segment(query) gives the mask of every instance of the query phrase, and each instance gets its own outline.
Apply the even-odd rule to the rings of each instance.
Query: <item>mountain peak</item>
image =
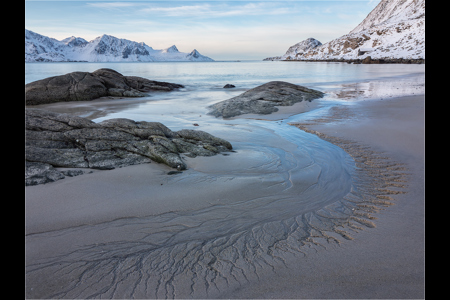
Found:
[[[94,39],[94,41],[105,42],[107,42],[111,40],[112,39],[118,39],[110,35],[104,34],[100,36],[98,36],[98,37]]]
[[[190,52],[187,56],[187,57],[200,58],[198,57],[202,56],[195,48],[194,50]]]
[[[88,43],[85,39],[78,37],[72,36],[65,39],[61,40],[62,43],[71,47],[79,46],[83,46],[87,44]]]
[[[112,61],[116,62],[125,61],[215,61],[210,58],[202,55],[196,50],[188,54],[179,51],[175,45],[163,50],[156,50],[142,42],[136,42],[125,39],[121,39],[110,35],[104,34],[88,42],[83,38],[72,36],[60,41],[33,32],[25,29],[25,62],[48,61],[77,61],[100,62],[108,62]]]
[[[172,53],[179,52],[179,51],[175,45],[172,45],[172,46],[163,50],[163,52],[168,53]]]
[[[323,44],[319,41],[313,38],[308,38],[290,47],[287,51],[283,57],[289,57],[293,58],[306,52],[307,52],[312,49],[322,45]]]
[[[194,50],[190,52],[190,53],[186,55],[186,58],[191,61],[215,61],[208,57],[200,54],[195,48]]]

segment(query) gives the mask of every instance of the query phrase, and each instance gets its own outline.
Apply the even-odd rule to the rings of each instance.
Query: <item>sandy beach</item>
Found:
[[[25,41],[25,299],[425,299],[425,0],[325,1],[144,1],[140,2],[26,1]]]
[[[424,298],[424,95],[413,95],[404,97],[363,100],[333,107],[326,113],[289,127],[289,139],[306,138],[313,147],[309,150],[301,149],[275,129],[266,129],[244,124],[229,126],[235,133],[232,142],[236,151],[212,157],[185,158],[189,169],[180,174],[168,175],[172,168],[155,163],[132,166],[108,171],[85,170],[89,173],[47,184],[26,187],[26,232],[27,294],[28,298],[256,298]],[[367,195],[369,200],[352,200],[356,194],[345,165],[331,164],[327,167],[316,165],[313,157],[314,147],[320,147],[322,160],[336,161],[352,159],[356,161],[382,162],[367,174],[357,171],[359,194],[370,193],[382,189],[387,196]],[[322,106],[319,101],[298,105],[299,113]],[[289,110],[285,109],[267,119],[277,120],[290,116]],[[267,147],[256,151],[243,142],[264,143]],[[368,178],[381,181],[383,186],[365,187]],[[335,150],[333,144],[344,149],[349,157]],[[63,105],[55,105],[55,110],[68,109]],[[329,142],[329,146],[317,141],[317,137]],[[296,195],[302,195],[302,207]],[[386,165],[389,172],[379,171]]]

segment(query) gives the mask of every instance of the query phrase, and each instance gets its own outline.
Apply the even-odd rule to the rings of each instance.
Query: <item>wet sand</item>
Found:
[[[377,101],[361,101],[352,105],[333,108],[328,115],[301,125],[303,129],[348,150],[355,160],[370,154],[370,164],[379,160],[393,169],[406,163],[409,183],[404,183],[402,166],[400,171],[402,180],[381,179],[390,184],[389,196],[369,201],[371,205],[351,200],[312,204],[300,211],[292,211],[291,194],[315,195],[311,191],[317,186],[314,174],[324,173],[306,160],[303,165],[298,163],[280,173],[276,164],[252,167],[250,157],[259,163],[269,161],[246,149],[224,156],[191,159],[188,163],[190,169],[182,174],[167,175],[168,167],[154,163],[107,171],[98,171],[45,185],[27,188],[26,218],[27,242],[27,297],[81,298],[86,297],[126,298],[130,295],[141,298],[423,298],[424,197],[423,192],[424,149],[423,96],[416,96]],[[282,148],[285,153],[295,153],[295,146],[288,143]],[[245,174],[228,173],[237,167],[250,170]],[[321,220],[316,210],[332,214]],[[386,163],[382,152],[395,161]],[[274,138],[270,142],[274,145],[280,144],[280,139]],[[348,192],[344,187],[338,199]],[[259,155],[268,156],[274,154],[268,151]],[[283,195],[276,199],[266,195]],[[297,174],[296,169],[306,171]]]
[[[423,94],[404,97],[361,101],[349,106],[341,106],[331,110],[327,116],[296,125],[301,128],[343,147],[350,141],[367,146],[381,155],[390,157],[406,165],[409,173],[405,194],[394,195],[394,204],[376,215],[376,228],[361,230],[353,241],[336,246],[330,245],[308,252],[304,259],[289,261],[289,268],[277,271],[276,275],[266,278],[263,282],[243,288],[227,295],[233,298],[240,298],[343,299],[423,299],[425,295],[424,285],[425,273],[425,233],[424,212],[425,208],[424,179],[425,126],[424,122],[425,100]]]
[[[26,187],[26,222],[27,296],[31,298],[84,298],[88,297],[119,298],[217,298],[224,292],[237,288],[248,282],[252,282],[272,269],[282,267],[283,256],[290,254],[279,247],[299,248],[312,233],[321,234],[330,231],[338,234],[343,231],[335,228],[352,216],[351,209],[338,201],[351,191],[351,177],[345,163],[344,153],[331,145],[322,145],[319,152],[315,143],[300,148],[293,143],[302,132],[288,125],[278,130],[279,125],[270,123],[275,130],[249,124],[225,125],[234,135],[232,141],[235,151],[211,157],[186,158],[189,169],[180,174],[168,175],[170,168],[154,163],[128,167],[107,171],[97,171],[43,185]],[[312,229],[309,223],[317,219],[316,211],[328,206],[341,210],[324,218],[321,225]],[[290,141],[283,135],[287,129],[295,136]],[[319,158],[331,162],[325,166],[316,163]]]

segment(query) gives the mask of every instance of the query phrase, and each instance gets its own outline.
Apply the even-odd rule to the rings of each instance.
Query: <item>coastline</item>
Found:
[[[376,228],[365,229],[359,232],[354,240],[337,246],[327,245],[308,252],[304,259],[292,260],[287,263],[288,268],[277,270],[275,281],[273,277],[263,279],[256,285],[250,285],[226,295],[231,298],[297,298],[301,299],[318,298],[382,298],[386,299],[411,298],[424,299],[425,258],[424,251],[425,244],[424,219],[425,200],[424,187],[424,114],[425,103],[424,95],[413,95],[382,100],[381,99],[361,101],[352,106],[341,106],[322,118],[292,125],[343,148],[353,142],[363,146],[366,153],[387,156],[406,166],[408,175],[404,193],[393,195],[393,205],[374,215]],[[354,143],[346,151],[357,160],[363,157],[352,150]]]
[[[249,298],[373,298],[403,298],[407,297],[420,298],[423,291],[423,255],[419,246],[423,241],[423,225],[412,218],[423,219],[423,182],[419,181],[423,173],[423,164],[417,162],[423,161],[422,134],[423,126],[423,96],[413,96],[414,102],[408,102],[411,97],[392,98],[383,100],[360,100],[351,105],[332,107],[331,114],[301,124],[303,130],[308,131],[339,146],[343,146],[349,140],[368,146],[378,152],[385,152],[396,161],[408,165],[408,172],[412,172],[407,194],[398,193],[393,196],[395,204],[374,215],[377,228],[358,229],[354,240],[341,243],[324,243],[310,247],[304,258],[300,256],[288,258],[276,268],[276,277],[268,270],[256,273],[257,281],[249,283],[246,277],[239,283],[217,292],[190,294],[189,282],[177,282],[181,286],[186,285],[186,294],[176,294],[185,297]],[[27,203],[27,250],[38,247],[39,251],[58,254],[59,247],[77,246],[77,234],[87,228],[88,234],[83,243],[93,242],[101,244],[114,234],[120,239],[128,240],[126,233],[121,231],[126,226],[136,226],[127,222],[150,216],[170,220],[172,214],[194,211],[206,211],[212,206],[233,204],[222,202],[231,194],[240,202],[251,197],[262,198],[265,193],[260,183],[231,180],[212,182],[211,178],[199,176],[195,170],[205,169],[209,172],[229,167],[228,157],[219,156],[192,160],[192,169],[182,176],[167,174],[168,168],[159,164],[139,165],[108,171],[98,171],[53,183],[50,191],[45,185],[31,188],[33,192]],[[42,235],[58,243],[58,247],[43,245],[39,240]],[[196,189],[179,200],[179,192],[186,191],[191,183],[195,183]],[[149,207],[145,198],[158,189],[157,198]],[[99,226],[104,233],[98,241],[93,226]],[[39,253],[28,251],[29,262],[39,257]],[[408,231],[413,226],[417,234],[413,239],[409,239]],[[61,230],[68,232],[68,239],[58,235]],[[279,116],[273,114],[274,121],[281,119],[284,112],[280,111]],[[239,156],[234,158],[236,165],[241,163]],[[30,295],[39,295],[39,291],[33,291]],[[169,294],[157,294],[159,298]],[[321,103],[312,103],[314,108]],[[309,110],[302,107],[306,102],[297,108]],[[413,194],[413,202],[409,199]],[[414,264],[408,265],[411,260]]]
[[[338,58],[332,59],[288,59],[284,60],[278,59],[272,59],[268,58],[262,60],[264,61],[272,61],[295,62],[336,62],[354,64],[425,64],[425,59],[419,58],[420,59],[397,58],[379,58],[373,59],[369,56],[363,59],[342,59],[344,58],[336,59]]]

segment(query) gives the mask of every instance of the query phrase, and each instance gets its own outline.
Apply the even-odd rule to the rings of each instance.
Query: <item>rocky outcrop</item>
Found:
[[[25,181],[26,185],[34,185],[48,182],[79,174],[80,170],[62,172],[54,168],[79,168],[110,169],[155,161],[183,171],[187,167],[180,155],[181,152],[190,157],[201,156],[211,156],[224,151],[229,151],[233,148],[229,142],[202,131],[185,129],[175,132],[158,122],[135,121],[127,119],[111,119],[96,123],[84,118],[32,108],[26,108],[26,143],[25,148],[26,160]]]
[[[373,59],[369,55],[369,58],[359,59],[327,59],[313,60],[315,59],[308,60],[304,59],[292,60],[288,60],[284,62],[296,62],[300,61],[305,62],[335,62],[353,64],[425,64],[425,59],[417,59],[395,58],[389,58],[377,59]]]
[[[63,75],[51,77],[29,83],[25,85],[25,91],[26,105],[36,105],[56,102],[69,101],[87,101],[106,96],[133,97],[141,97],[146,96],[149,91],[171,91],[175,89],[184,87],[183,85],[171,83],[154,81],[139,77],[133,76],[124,76],[118,72],[111,69],[102,68],[93,72],[74,72]]]
[[[228,118],[248,113],[259,114],[269,114],[278,111],[277,106],[290,106],[298,102],[305,101],[311,101],[314,99],[323,97],[323,93],[319,91],[281,81],[272,81],[247,91],[240,95],[227,100],[222,101],[208,107],[212,110],[208,114],[220,117]]]

